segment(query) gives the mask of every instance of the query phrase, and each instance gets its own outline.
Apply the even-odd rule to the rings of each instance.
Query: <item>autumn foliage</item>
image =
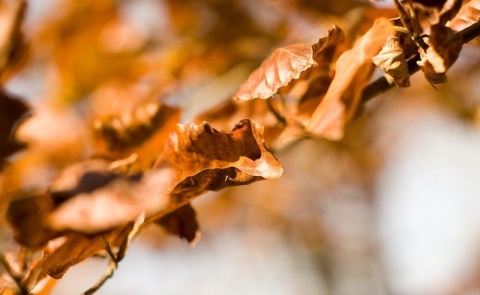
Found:
[[[71,266],[95,255],[106,255],[112,262],[105,275],[87,293],[96,291],[112,273],[125,255],[133,238],[149,225],[158,226],[194,245],[200,239],[200,228],[191,202],[205,193],[281,177],[284,169],[275,155],[303,139],[343,141],[350,123],[356,119],[363,104],[372,97],[392,87],[410,87],[410,75],[420,70],[432,85],[446,82],[449,70],[461,53],[462,47],[479,34],[480,1],[439,1],[443,5],[431,6],[423,1],[395,1],[395,7],[381,9],[365,1],[340,1],[350,8],[361,5],[362,17],[355,26],[348,27],[342,18],[347,11],[340,11],[319,1],[288,1],[280,6],[295,13],[321,15],[331,21],[315,44],[289,37],[284,23],[279,22],[277,27],[262,26],[252,20],[254,14],[238,1],[162,1],[173,32],[142,31],[127,23],[121,16],[125,8],[117,1],[60,1],[61,11],[36,29],[24,25],[28,1],[2,1],[0,8],[2,18],[0,46],[0,187],[2,223],[1,261],[10,277],[10,283],[0,289],[1,294],[21,293],[28,294],[44,280],[61,279]],[[48,86],[42,102],[12,94],[7,84],[32,66],[48,70],[44,81]],[[203,83],[205,77],[229,75],[246,63],[254,63],[258,68],[248,67],[249,75],[240,75],[244,81],[226,78],[214,85],[219,97],[182,100],[182,90],[185,85]],[[195,13],[199,6],[215,15],[216,22],[202,32],[202,15]],[[25,260],[7,255],[6,244],[20,252],[29,250]],[[239,26],[225,24],[229,18],[235,18]],[[202,93],[206,96],[212,93],[206,85]],[[286,44],[291,40],[302,43]]]

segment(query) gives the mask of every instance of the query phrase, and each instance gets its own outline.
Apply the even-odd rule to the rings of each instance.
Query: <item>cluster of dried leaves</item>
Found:
[[[173,25],[179,35],[200,34],[205,44],[183,44],[187,47],[196,46],[198,56],[186,53],[183,47],[150,52],[152,44],[165,41],[139,36],[121,21],[115,1],[87,1],[81,4],[70,3],[63,15],[29,41],[33,51],[40,41],[50,45],[51,62],[58,68],[58,89],[49,94],[63,102],[86,100],[91,111],[82,120],[83,131],[71,140],[53,147],[47,142],[61,134],[50,134],[41,119],[41,108],[23,124],[29,108],[3,89],[0,96],[0,140],[1,198],[0,211],[5,212],[16,242],[29,251],[26,265],[2,255],[2,262],[17,285],[3,288],[2,292],[31,292],[44,278],[60,279],[70,267],[94,255],[107,255],[112,263],[106,275],[86,293],[95,292],[112,273],[126,253],[132,238],[148,224],[155,224],[193,244],[200,234],[191,201],[206,192],[281,177],[282,166],[267,148],[280,149],[294,141],[308,137],[342,140],[347,124],[357,115],[366,87],[371,80],[376,67],[383,70],[388,83],[401,87],[409,87],[410,61],[416,62],[432,84],[445,82],[447,69],[455,62],[465,41],[457,32],[479,21],[480,1],[444,1],[440,6],[428,6],[422,1],[395,2],[397,19],[389,9],[373,17],[366,31],[344,31],[336,24],[317,43],[289,45],[275,50],[248,78],[230,100],[197,115],[191,124],[179,124],[183,110],[162,99],[168,91],[199,78],[194,72],[224,71],[233,65],[250,58],[241,44],[264,34],[267,29],[257,25],[238,0],[226,5],[216,1],[189,0],[180,5],[175,1],[166,1]],[[1,35],[0,72],[3,86],[29,58],[20,28],[26,3],[9,1],[21,4],[0,6],[0,13],[8,16]],[[44,185],[27,185],[20,180],[37,171],[28,170],[32,160],[55,166],[55,175]],[[197,27],[202,18],[194,12],[204,6],[220,16],[220,23],[208,32],[189,32],[188,28]],[[115,45],[104,41],[88,42],[93,34],[101,28],[101,37],[125,40]],[[222,23],[233,17],[245,21],[242,30],[223,32],[226,28],[239,28]],[[9,157],[25,145],[16,140],[15,134],[29,144],[25,154]],[[45,58],[45,47],[38,47],[37,60]],[[174,65],[167,63],[173,55],[181,61]],[[110,104],[112,96],[118,102],[106,109],[104,100]],[[292,6],[299,10],[305,4],[300,1]],[[266,34],[272,41],[282,36]],[[79,138],[90,144],[77,146]],[[96,65],[105,63],[111,66],[99,69]],[[59,159],[58,154],[63,152],[70,156]],[[84,19],[88,14],[90,22],[74,21]],[[50,120],[62,122],[55,114]],[[31,253],[43,253],[38,258]],[[160,67],[168,69],[159,74]]]

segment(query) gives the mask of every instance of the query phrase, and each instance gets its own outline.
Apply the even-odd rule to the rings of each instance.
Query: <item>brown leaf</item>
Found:
[[[325,96],[313,114],[311,120],[305,129],[311,134],[333,140],[339,140],[343,137],[345,125],[352,118],[356,111],[358,106],[362,91],[370,79],[374,68],[371,62],[371,58],[377,54],[388,37],[393,33],[392,28],[392,24],[387,19],[381,18],[376,21],[371,29],[354,44],[353,48],[343,53],[337,61],[335,76]]]
[[[107,155],[111,158],[124,158],[134,153],[138,156],[134,163],[135,170],[144,170],[150,168],[152,164],[164,147],[169,135],[174,129],[180,117],[180,113],[179,109],[155,102],[148,102],[140,105],[130,112],[126,112],[116,116],[110,116],[96,119],[93,124],[94,129],[97,136],[97,153]]]
[[[397,37],[390,37],[386,42],[379,54],[372,58],[373,63],[380,69],[384,70],[387,81],[391,84],[393,83],[399,87],[406,87],[410,86],[408,66],[405,57],[403,50]]]
[[[257,98],[268,99],[277,92],[280,87],[287,85],[291,81],[298,78],[302,72],[311,67],[317,65],[313,58],[313,50],[311,45],[307,44],[296,44],[277,49],[251,74],[245,83],[241,85],[240,90],[233,96],[241,100],[248,100]]]
[[[56,182],[70,182],[75,185],[69,189],[61,189],[57,186],[52,188],[51,195],[59,205],[51,212],[46,220],[48,228],[59,232],[70,230],[92,234],[111,229],[133,220],[142,212],[149,216],[161,210],[167,205],[169,197],[166,189],[172,178],[170,171],[158,171],[154,173],[136,174],[130,176],[119,174],[106,170],[95,170],[86,166],[81,172],[79,180],[74,180],[72,169],[65,170]]]
[[[199,239],[200,235],[199,226],[196,219],[196,213],[193,207],[189,204],[187,204],[170,213],[163,216],[154,222],[159,225],[165,229],[168,233],[176,235],[183,239],[185,239],[192,245]]]
[[[473,24],[480,21],[480,0],[471,0],[463,6],[455,17],[449,22],[448,26],[456,31],[460,31]]]
[[[345,36],[344,32],[337,26],[335,25],[330,28],[326,37],[320,38],[318,42],[312,46],[314,59],[318,66],[309,69],[302,74],[299,79],[285,87],[286,89],[281,92],[284,97],[294,97],[299,105],[295,105],[295,110],[291,113],[298,113],[298,108],[307,101],[313,99],[320,99],[325,94],[334,75],[333,64],[340,53],[344,46]],[[299,88],[304,88],[304,91],[299,91]]]
[[[21,196],[10,204],[7,213],[7,219],[12,226],[14,231],[14,237],[16,241],[24,246],[34,249],[38,249],[44,246],[48,241],[61,235],[60,233],[50,230],[46,228],[44,219],[53,208],[53,201],[49,196],[45,196],[32,194],[31,196],[25,197]]]
[[[51,195],[59,205],[49,215],[47,219],[48,228],[55,231],[71,230],[86,233],[96,233],[110,229],[135,219],[141,212],[145,212],[146,217],[156,219],[188,203],[194,198],[209,190],[219,190],[226,187],[247,184],[264,179],[278,178],[282,173],[281,165],[274,156],[267,151],[263,143],[263,127],[250,120],[243,120],[229,133],[216,130],[206,123],[200,124],[178,125],[176,132],[172,135],[155,169],[147,172],[143,175],[139,174],[129,176],[115,173],[107,170],[99,164],[91,164],[67,169],[52,186]]]
[[[115,250],[120,254],[122,248],[127,241],[129,241],[131,232],[136,230],[134,222],[131,222],[108,233],[91,236],[79,233],[70,233],[64,237],[65,241],[57,248],[50,252],[46,252],[41,260],[33,266],[25,283],[28,287],[32,288],[43,278],[47,275],[55,279],[61,279],[69,268],[99,253],[105,252],[107,245]],[[117,260],[121,260],[122,256]]]
[[[20,122],[28,113],[28,109],[26,105],[17,98],[7,93],[2,89],[0,89],[0,171],[5,163],[5,159],[23,147],[25,145],[13,139],[16,128]]]
[[[463,45],[463,41],[459,38],[455,36],[454,32],[451,28],[438,24],[431,26],[430,45],[425,54],[422,54],[421,59],[418,63],[428,81],[433,84],[444,83],[447,79],[445,74],[448,69],[457,59]]]
[[[164,153],[157,162],[155,166],[158,170],[164,167],[169,167],[175,170],[176,175],[175,179],[181,181],[188,177],[191,177],[207,169],[222,169],[232,167],[236,168],[241,173],[250,175],[254,177],[259,177],[267,179],[272,179],[280,177],[283,171],[280,164],[274,156],[267,151],[263,143],[263,127],[250,119],[245,119],[238,122],[230,133],[217,130],[205,122],[199,125],[194,124],[182,125],[178,125],[176,132],[171,136]]]

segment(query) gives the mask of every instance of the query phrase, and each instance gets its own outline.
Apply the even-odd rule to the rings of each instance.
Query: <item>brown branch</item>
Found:
[[[381,77],[376,80],[367,86],[363,91],[361,99],[361,103],[365,103],[369,101],[369,100],[394,87],[394,85],[390,85],[384,77]],[[463,30],[456,33],[454,37],[462,39],[464,44],[465,44],[471,41],[480,35],[480,22],[477,22],[472,25],[468,27]],[[420,68],[417,63],[420,59],[420,55],[418,54],[411,58],[408,62],[409,75],[412,75],[420,70]]]

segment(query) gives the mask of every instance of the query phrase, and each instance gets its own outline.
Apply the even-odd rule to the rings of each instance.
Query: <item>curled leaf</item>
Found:
[[[406,87],[410,86],[408,66],[405,57],[403,50],[397,37],[390,37],[386,42],[379,54],[372,58],[373,63],[380,69],[384,70],[387,81],[391,84],[393,83],[399,87]]]
[[[311,45],[307,44],[296,44],[276,49],[249,77],[245,83],[241,85],[240,89],[235,93],[234,97],[241,100],[249,100],[257,98],[267,99],[276,93],[280,87],[284,86],[294,79],[298,79],[301,73],[311,67],[316,65],[313,56],[313,50]]]
[[[425,54],[422,54],[421,60],[418,63],[428,81],[434,84],[445,83],[447,78],[445,74],[449,67],[455,62],[458,57],[463,45],[463,41],[455,35],[453,30],[451,28],[438,24],[431,26],[430,45]]]
[[[208,191],[215,191],[227,187],[248,184],[259,180],[277,178],[282,174],[282,167],[276,158],[266,150],[263,141],[263,127],[247,119],[239,122],[230,133],[217,130],[206,123],[200,124],[179,125],[167,144],[164,153],[160,158],[154,169],[143,174],[127,175],[109,170],[109,164],[101,161],[91,161],[75,165],[65,170],[52,184],[49,194],[44,197],[49,206],[37,212],[30,210],[31,214],[41,214],[37,219],[38,223],[32,222],[21,228],[21,219],[15,217],[16,211],[12,211],[13,226],[17,228],[20,236],[19,240],[28,245],[29,235],[45,227],[50,231],[61,233],[69,230],[83,233],[94,234],[112,229],[134,220],[140,213],[145,212],[146,219],[155,220],[187,204],[196,197]],[[36,238],[41,241],[49,240],[47,236]],[[14,208],[16,200],[9,207]]]
[[[333,140],[339,140],[343,137],[345,125],[354,115],[358,106],[362,91],[371,78],[374,69],[371,59],[378,53],[389,36],[393,33],[392,28],[392,24],[387,19],[381,18],[374,23],[373,27],[354,44],[353,48],[343,53],[337,60],[335,76],[325,96],[314,112],[306,128],[307,131],[316,136],[322,137]]]
[[[62,244],[52,251],[47,252],[39,262],[33,266],[25,282],[29,289],[33,287],[43,278],[47,275],[53,278],[58,279],[62,278],[69,268],[89,258],[94,255],[104,252],[107,246],[116,250],[120,256],[125,254],[120,252],[125,248],[131,239],[131,234],[136,232],[138,227],[134,221],[107,233],[91,236],[78,233],[70,233],[65,236]]]

